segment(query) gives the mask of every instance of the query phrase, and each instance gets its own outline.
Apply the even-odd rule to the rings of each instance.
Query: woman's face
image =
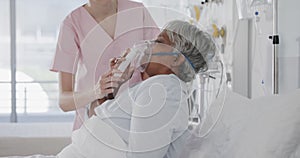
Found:
[[[147,67],[143,73],[142,74],[142,79],[144,80],[148,78],[149,77],[154,76],[160,74],[170,74],[174,73],[172,69],[172,64],[176,59],[177,57],[173,55],[166,55],[158,56],[154,55],[157,53],[164,52],[173,52],[173,47],[171,47],[171,43],[172,44],[169,38],[165,32],[161,32],[155,41],[155,43],[152,49],[152,55],[149,63]]]

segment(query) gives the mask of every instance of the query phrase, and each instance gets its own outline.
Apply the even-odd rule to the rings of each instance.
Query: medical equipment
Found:
[[[135,44],[134,45],[129,51],[127,55],[125,56],[125,60],[118,66],[118,70],[122,71],[120,72],[124,72],[131,66],[133,66],[137,68],[142,72],[146,66],[145,64],[146,64],[149,62],[150,58],[150,56],[146,56],[145,53],[148,54],[152,51],[152,47],[150,45],[154,42],[148,41],[143,41]],[[114,95],[115,94],[111,93],[107,95],[108,100],[109,99],[114,99]],[[120,77],[124,74],[116,73],[118,74],[114,74],[115,77]]]
[[[271,4],[273,2],[270,0],[250,0],[250,6],[253,7],[261,5]]]
[[[273,3],[273,38],[272,36],[273,43],[273,47],[272,64],[272,90],[273,94],[278,94],[279,92],[279,63],[278,59],[279,41],[278,24],[278,0],[274,0]]]
[[[198,22],[200,19],[202,13],[203,7],[202,5],[194,5],[190,7],[188,7],[188,11],[189,11],[191,17],[193,18]]]
[[[124,61],[119,65],[118,70],[121,70],[119,71],[124,72],[128,67],[133,59],[136,57],[137,53],[137,51],[133,50],[131,50],[127,55],[125,58],[125,61]],[[119,77],[123,74],[114,74],[115,77]]]
[[[220,37],[225,38],[226,33],[225,26],[224,26],[220,28],[217,28],[219,27],[215,24],[212,24],[213,30],[214,30],[213,33],[213,37],[216,38]]]
[[[213,40],[217,48],[215,53],[210,53],[216,55],[209,57],[206,61],[208,66],[208,70],[203,72],[196,73],[196,78],[194,81],[193,92],[194,98],[193,103],[190,108],[190,123],[189,128],[191,132],[197,137],[201,137],[202,138],[207,136],[212,130],[218,121],[223,110],[223,106],[225,101],[226,92],[227,88],[226,71],[223,60],[222,47],[221,48],[213,38]],[[217,109],[217,115],[213,116],[213,118],[207,118],[208,114],[212,108]],[[207,119],[210,119],[211,123],[207,125]],[[215,100],[219,100],[218,104]]]
[[[223,110],[223,106],[225,101],[226,89],[226,79],[225,70],[222,59],[221,60],[218,56],[214,61],[210,61],[209,65],[209,69],[205,72],[197,74],[198,82],[196,83],[197,85],[194,90],[197,95],[195,103],[192,108],[192,112],[189,129],[190,129],[192,133],[198,137],[204,137],[208,135],[214,127],[218,121]],[[215,111],[217,106],[218,109],[214,118],[209,118],[211,122],[208,126],[207,122],[207,115],[213,107]],[[219,100],[219,102],[215,104],[215,100]],[[203,126],[205,122],[205,127]]]
[[[142,62],[147,62],[149,61],[149,57],[147,58],[145,58],[145,53],[149,54],[150,53],[152,49],[150,46],[153,42],[149,41],[141,41],[143,42],[139,42],[135,44],[134,44],[133,48],[131,48],[129,52],[125,57],[125,61],[124,61],[119,65],[118,70],[121,70],[119,71],[124,72],[133,61],[136,60],[135,63],[136,66],[139,67],[145,63]],[[118,77],[120,77],[121,74],[114,74]],[[144,70],[139,69],[142,71]]]
[[[236,3],[238,12],[238,16],[240,20],[245,19],[249,19],[254,17],[253,10],[250,6],[249,2],[250,4],[249,0],[236,0]]]
[[[185,55],[180,53],[181,52],[172,47],[168,45],[154,41],[146,40],[147,41],[143,41],[135,43],[126,57],[125,61],[121,63],[119,67],[117,68],[121,71],[124,72],[128,66],[134,67],[134,68],[139,70],[140,72],[144,72],[148,65],[152,56],[165,56],[174,55],[178,57],[180,54],[184,56],[186,60],[186,62],[182,65],[187,64],[193,68],[190,69],[194,69],[194,67],[191,61]],[[163,47],[167,48],[167,51],[165,51],[153,52],[154,49],[158,50],[162,49],[160,48]],[[194,75],[194,72],[191,74]],[[164,63],[159,63],[162,64]]]

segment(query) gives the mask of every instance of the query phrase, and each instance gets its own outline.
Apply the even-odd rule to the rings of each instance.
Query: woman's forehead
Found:
[[[154,47],[153,48],[153,53],[158,52],[171,52],[173,49],[173,47],[167,44],[163,43],[156,43]]]
[[[158,40],[162,43],[169,45],[173,44],[172,43],[169,38],[166,32],[167,31],[162,31],[158,36],[157,40]]]

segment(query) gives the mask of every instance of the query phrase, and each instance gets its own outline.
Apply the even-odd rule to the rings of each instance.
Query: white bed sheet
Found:
[[[0,157],[11,156],[19,156],[36,155],[40,154],[41,155],[55,155],[63,149],[67,145],[71,143],[72,123],[16,123],[18,124],[12,123],[0,123]]]
[[[203,138],[198,138],[194,137],[187,147],[191,150],[190,154],[190,158],[251,158],[300,158],[300,90],[296,91],[287,95],[266,97],[250,100],[232,92],[228,91],[224,108],[222,115],[216,126],[208,136]],[[216,111],[212,110],[211,115],[216,115]],[[218,109],[218,107],[213,108]]]
[[[0,158],[56,158],[56,156],[52,156],[38,155],[33,155],[31,156],[17,156],[3,157]]]
[[[250,100],[230,91],[227,91],[225,104],[223,112],[215,127],[209,135],[203,138],[193,137],[189,144],[186,145],[189,157],[185,156],[184,158],[268,158],[300,158],[300,90],[297,91],[283,96],[276,96],[264,97],[252,100]],[[217,113],[220,107],[216,106],[213,106],[209,114],[214,117]],[[49,156],[35,155],[27,158],[51,158],[56,156]],[[215,120],[207,120],[208,124]],[[18,158],[22,157],[14,157]]]

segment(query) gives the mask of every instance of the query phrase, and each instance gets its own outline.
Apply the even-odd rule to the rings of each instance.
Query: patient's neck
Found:
[[[173,74],[177,75],[173,72],[171,71],[169,72],[160,73],[149,75],[148,73],[144,72],[141,73],[141,77],[142,81],[143,81],[154,76],[159,75],[164,75]]]
[[[141,75],[141,77],[143,81],[149,78],[150,77],[146,72],[142,72]]]

